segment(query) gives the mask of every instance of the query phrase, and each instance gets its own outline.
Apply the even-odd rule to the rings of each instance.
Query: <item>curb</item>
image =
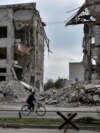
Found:
[[[88,112],[89,114],[89,112],[93,113],[97,112],[95,113],[99,113],[100,111],[100,106],[94,107],[84,107],[80,108],[79,106],[79,108],[67,107],[69,108],[65,107],[53,107],[49,106],[51,107],[45,106],[47,111],[50,112],[48,111],[53,112],[55,112],[59,110],[59,111],[64,112]],[[0,105],[0,111],[5,111],[3,110],[10,111],[16,111],[14,110],[19,111],[23,105],[17,105],[19,106],[15,105],[17,106],[9,105],[11,106],[7,105],[8,106],[4,105]]]
[[[74,113],[72,112],[83,113],[97,113],[95,114],[99,113],[100,113],[100,112],[94,111],[66,111],[68,110],[64,111],[63,110],[59,112],[69,112]],[[22,110],[18,109],[0,109],[0,111],[9,111],[18,112]],[[57,112],[59,110],[46,110],[46,112]]]
[[[59,126],[55,126],[41,125],[37,126],[39,125],[32,125],[18,124],[0,124],[0,127],[3,128],[13,128],[17,129],[20,128],[34,128],[47,129],[59,129]],[[100,131],[100,126],[89,125],[85,126],[84,125],[82,126],[79,125],[79,129],[82,130],[96,130]],[[68,130],[69,129],[74,130],[73,128],[69,126]]]

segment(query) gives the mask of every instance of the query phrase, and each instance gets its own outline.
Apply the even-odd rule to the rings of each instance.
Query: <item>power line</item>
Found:
[[[80,8],[81,7],[77,7],[77,8],[67,11],[66,13],[69,13],[76,10]]]
[[[47,24],[56,24],[54,25],[59,24],[64,24],[66,22],[62,21],[52,21],[50,22],[44,22]]]
[[[67,23],[65,22],[67,21],[74,16],[77,12],[76,12],[70,16],[67,20],[63,21],[57,21],[45,22],[48,26],[48,23],[50,25],[54,25]],[[77,8],[67,11],[66,13],[69,13],[76,10],[80,8],[81,7],[77,7]]]
[[[73,14],[64,21],[65,23],[71,19],[74,15],[76,15],[77,12],[76,12]]]

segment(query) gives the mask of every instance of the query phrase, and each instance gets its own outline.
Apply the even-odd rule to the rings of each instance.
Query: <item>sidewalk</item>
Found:
[[[46,110],[48,111],[52,111],[50,112],[54,111],[54,112],[58,111],[62,111],[63,113],[63,111],[70,112],[98,112],[96,113],[100,112],[100,106],[90,107],[92,106],[86,107],[88,106],[76,107],[68,108],[70,107],[66,108],[62,107],[55,107],[49,106],[51,107],[46,106]],[[23,105],[21,104],[18,105],[18,104],[14,105],[0,105],[0,110],[13,110],[17,111],[20,110]]]
[[[61,125],[55,126],[41,125],[42,126],[38,125],[34,125],[22,124],[0,124],[0,128],[5,128],[9,129],[7,128],[12,129],[33,129],[31,130],[37,129],[44,130],[42,129],[49,130],[54,130],[62,131],[63,133],[64,129],[64,128],[60,130],[59,130],[59,126]],[[78,125],[79,129],[79,131],[78,131],[74,129],[70,126],[69,128],[68,126],[68,131],[73,130],[71,131],[75,132],[73,131],[78,132],[80,133],[80,131],[86,131],[84,130],[93,131],[99,131],[100,133],[100,126],[92,125],[86,125],[88,126],[84,125]],[[86,133],[88,132],[83,132]]]
[[[53,129],[34,129],[36,128],[32,129],[4,129],[0,128],[0,133],[9,133],[7,132],[16,133],[63,133],[63,130]],[[78,131],[78,133],[100,133],[97,131],[85,130],[82,130]],[[68,133],[77,133],[77,131],[75,130],[68,130]]]

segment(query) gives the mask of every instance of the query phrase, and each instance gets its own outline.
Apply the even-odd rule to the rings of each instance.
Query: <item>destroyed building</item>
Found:
[[[87,81],[91,81],[93,79],[100,79],[100,0],[85,0],[85,2],[80,8],[74,17],[73,17],[66,23],[66,27],[67,25],[71,25],[84,24],[84,30],[83,47],[83,60],[84,70],[84,80]]]
[[[36,3],[23,3],[25,4],[5,5],[1,5],[0,8],[0,81],[20,80],[24,81],[38,88],[39,89],[43,88],[43,77],[44,69],[43,71],[44,65],[44,48],[45,40],[48,44],[48,40],[44,29],[45,23],[41,20],[39,12],[36,8]]]

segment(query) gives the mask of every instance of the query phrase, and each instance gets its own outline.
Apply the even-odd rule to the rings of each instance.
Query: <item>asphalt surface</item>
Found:
[[[6,110],[8,111],[4,110],[1,110],[0,113],[0,117],[7,117],[5,118],[12,117],[17,118],[18,116],[19,111],[17,110],[13,111],[15,110],[11,111],[13,110]],[[78,115],[74,118],[85,117],[83,116],[88,117],[90,117],[88,116],[96,118],[100,118],[100,113],[94,112],[77,112]],[[42,117],[47,118],[59,118],[61,117],[57,115],[56,111],[47,111],[45,116]],[[23,118],[27,118],[25,117],[32,118],[38,118],[39,117],[40,118],[42,116],[38,116],[35,112],[33,112],[28,116],[24,116],[22,115]],[[70,112],[65,111],[61,111],[65,116]]]
[[[34,129],[36,128],[30,129],[9,129],[11,128],[6,129],[4,128],[0,128],[0,133],[63,133],[64,131],[63,130],[53,129]],[[67,133],[78,133],[76,132],[81,133],[100,133],[100,131],[96,131],[86,130],[82,130],[78,131],[74,130],[68,130]]]

